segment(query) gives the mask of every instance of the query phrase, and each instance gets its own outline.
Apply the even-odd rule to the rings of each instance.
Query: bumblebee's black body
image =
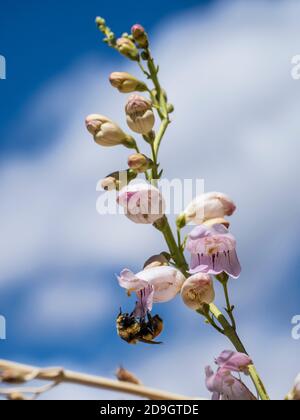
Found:
[[[130,344],[137,344],[139,341],[150,344],[161,344],[161,342],[152,341],[158,336],[159,336],[163,329],[163,322],[161,318],[156,314],[153,318],[150,313],[147,314],[147,318],[136,318],[133,314],[123,313],[121,311],[117,318],[116,326],[119,337],[124,340]]]
[[[116,322],[118,335],[124,340],[131,344],[136,344],[138,340],[138,336],[140,335],[141,329],[140,323],[138,321],[135,317],[126,313],[120,313],[118,317]]]

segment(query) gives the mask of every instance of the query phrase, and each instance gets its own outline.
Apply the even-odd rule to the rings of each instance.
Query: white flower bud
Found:
[[[133,76],[130,74],[126,72],[113,72],[110,76],[110,83],[111,83],[113,87],[117,88],[121,93],[130,93],[135,91],[139,91],[141,92],[147,90],[147,86],[141,81],[137,79]]]
[[[93,136],[96,143],[102,146],[108,147],[115,146],[121,144],[125,145],[127,147],[133,147],[135,141],[130,136],[126,135],[120,127],[115,123],[105,116],[98,114],[90,114],[86,119],[86,126],[88,130]]]
[[[154,288],[154,293],[152,297],[154,303],[162,303],[167,302],[175,298],[175,297],[180,291],[185,280],[184,275],[176,268],[169,266],[162,266],[158,267],[153,267],[142,271],[136,274],[127,269],[123,270],[118,279],[120,286],[131,292],[137,292],[150,285]]]
[[[201,309],[204,304],[209,304],[213,302],[215,298],[215,294],[213,286],[213,282],[210,276],[206,274],[201,273],[197,273],[187,279],[183,285],[181,292],[181,295],[184,302],[189,308],[193,310],[197,310]]]
[[[132,95],[128,100],[125,109],[127,117],[127,124],[133,131],[143,135],[147,135],[153,128],[155,123],[155,119],[154,114],[152,110],[152,105],[150,101],[141,96],[137,95]]]

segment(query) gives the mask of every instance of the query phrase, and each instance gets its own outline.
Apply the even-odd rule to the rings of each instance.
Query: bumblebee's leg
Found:
[[[152,323],[152,319],[153,319],[150,311],[147,311],[147,317],[149,322]]]
[[[149,340],[141,338],[140,337],[139,341],[147,344],[156,345],[163,344],[162,342],[152,341],[154,340]]]
[[[152,333],[150,334],[154,334],[154,328],[153,319],[149,310],[147,313],[148,322],[147,325],[147,329]]]

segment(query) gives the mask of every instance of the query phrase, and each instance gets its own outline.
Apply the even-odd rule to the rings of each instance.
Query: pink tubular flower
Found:
[[[151,311],[153,303],[163,303],[172,300],[180,291],[185,279],[182,273],[174,267],[166,266],[157,267],[149,268],[138,273],[136,275],[128,269],[123,270],[118,278],[119,285],[124,288],[129,292],[133,292],[137,293],[138,299],[136,310],[138,313]]]
[[[238,278],[240,274],[241,270],[240,264],[236,252],[236,240],[223,225],[218,224],[209,228],[208,226],[202,225],[195,227],[189,236],[187,243],[187,250],[191,252],[192,256],[190,266],[190,273],[194,274],[199,272],[216,275],[225,272],[234,278]]]
[[[220,368],[236,372],[241,372],[248,373],[248,369],[249,365],[252,365],[253,363],[250,357],[244,353],[240,353],[228,350],[224,350],[216,360],[216,363]]]
[[[133,312],[133,316],[135,317],[142,318],[146,317],[147,313],[151,312],[153,304],[154,288],[152,285],[148,285],[143,289],[137,292],[137,300],[135,308]]]
[[[209,365],[205,370],[206,376],[206,385],[209,391],[213,393],[212,400],[256,400],[256,399],[249,389],[245,386],[241,380],[239,380],[232,375],[232,372],[241,372],[248,373],[249,365],[253,364],[252,360],[245,354],[232,351],[223,351],[216,360],[216,363],[219,367],[215,374]]]
[[[123,188],[119,193],[117,200],[118,204],[124,207],[126,216],[133,222],[141,224],[152,224],[158,220],[164,215],[165,209],[165,203],[160,191],[156,188],[148,184],[141,183],[139,184],[131,184]]]
[[[206,385],[208,390],[213,393],[212,398],[214,400],[226,400],[241,401],[246,400],[252,401],[257,399],[255,397],[242,381],[234,377],[229,370],[224,369],[220,368],[215,374],[209,365],[205,370],[206,374]]]

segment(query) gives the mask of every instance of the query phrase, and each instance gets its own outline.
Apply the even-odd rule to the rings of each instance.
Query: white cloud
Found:
[[[83,279],[75,275],[68,277],[67,274],[48,278],[43,284],[35,287],[33,291],[28,297],[24,305],[19,322],[26,331],[34,331],[34,335],[30,335],[32,341],[43,339],[52,341],[63,337],[67,334],[70,339],[79,338],[85,331],[91,331],[92,328],[101,328],[111,313],[113,300],[111,295],[111,291],[104,287],[102,279],[96,279],[91,282],[91,278]]]
[[[207,190],[224,190],[233,196],[238,204],[238,212],[233,221],[233,230],[237,234],[244,275],[235,285],[236,297],[244,313],[250,310],[253,323],[264,308],[264,302],[270,291],[279,287],[297,251],[293,246],[298,234],[298,212],[300,201],[298,192],[300,142],[299,110],[300,84],[291,78],[290,58],[299,52],[299,1],[244,1],[222,2],[209,13],[202,16],[199,11],[180,16],[159,26],[166,29],[156,39],[154,50],[161,64],[161,76],[176,108],[172,125],[162,148],[161,161],[168,177],[205,177]],[[28,105],[24,119],[17,127],[36,126],[41,130],[35,133],[42,138],[46,135],[38,122],[50,122],[55,128],[56,143],[35,157],[7,161],[1,169],[0,192],[1,199],[0,216],[1,247],[0,260],[0,284],[4,285],[46,266],[113,265],[117,270],[123,265],[141,265],[148,256],[162,249],[162,241],[151,227],[137,226],[120,216],[100,217],[95,210],[96,194],[95,190],[98,179],[107,173],[125,166],[128,151],[121,148],[106,151],[93,144],[83,125],[85,115],[92,112],[106,113],[124,125],[123,107],[125,98],[105,85],[108,73],[117,68],[105,67],[97,60],[86,58],[67,74],[56,80]],[[268,358],[268,372],[277,375],[281,385],[271,383],[276,394],[282,393],[291,379],[291,371],[295,370],[297,350],[288,338],[276,337],[276,331],[261,346],[258,340],[253,343],[253,354],[264,355],[264,346],[272,347],[272,357]],[[274,366],[283,361],[289,366],[286,370],[274,373]],[[166,367],[160,371],[162,384],[169,385],[167,371]],[[252,337],[262,336],[264,321],[260,321]],[[212,345],[202,347],[204,357],[198,361],[200,365],[211,351]],[[58,292],[45,289],[42,296],[56,297]],[[173,356],[164,365],[179,368]],[[13,133],[21,138],[23,129],[16,129]]]

